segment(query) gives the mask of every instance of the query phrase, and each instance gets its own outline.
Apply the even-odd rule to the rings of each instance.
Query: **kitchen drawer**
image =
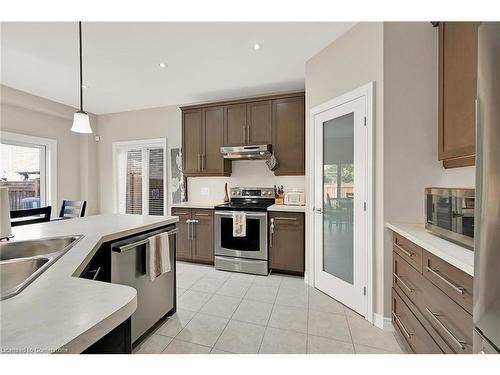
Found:
[[[423,316],[454,352],[459,353],[470,353],[472,350],[472,316],[469,314],[460,306],[432,283],[419,273],[397,254],[394,254],[393,264],[394,282],[398,287],[420,311]],[[463,344],[458,342],[463,340]]]
[[[392,314],[393,324],[401,336],[407,343],[413,352],[421,354],[423,353],[430,354],[442,354],[443,352],[424,327],[415,316],[399,295],[395,289],[392,290]]]
[[[415,303],[415,298],[418,294],[423,292],[419,284],[419,279],[421,276],[412,266],[400,256],[396,252],[393,255],[393,285],[397,285],[400,289],[411,301]]]
[[[422,274],[422,265],[423,249],[418,246],[400,235],[394,232],[393,241],[393,250],[404,259],[413,267]]]
[[[422,277],[423,281],[422,284],[424,292],[422,301],[417,295],[417,306],[425,317],[434,328],[447,343],[454,352],[459,354],[472,353],[472,347],[473,325],[472,316],[453,300],[433,284],[426,279]]]
[[[213,217],[214,213],[214,210],[210,209],[193,209],[192,211],[192,215],[193,219],[195,219],[201,217]]]
[[[176,207],[172,208],[172,215],[175,216],[179,216],[179,220],[181,220],[185,218],[190,218],[191,216],[191,209],[181,208]]]
[[[473,278],[469,275],[430,253],[424,250],[423,257],[423,275],[452,299],[466,310],[470,314],[472,314],[473,292]]]

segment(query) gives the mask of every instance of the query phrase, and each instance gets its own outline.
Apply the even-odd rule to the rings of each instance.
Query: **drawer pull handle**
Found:
[[[441,321],[442,320],[438,319],[439,314],[433,312],[427,308],[425,309],[435,322],[443,329],[452,340],[460,349],[464,350],[465,348],[463,344],[466,344],[467,342],[460,339],[457,339],[450,331]]]
[[[409,257],[411,257],[415,254],[414,253],[410,251],[403,248],[396,243],[394,243],[394,247],[395,245],[396,247],[397,248]]]
[[[210,214],[206,213],[195,213],[195,216],[210,216]]]
[[[176,216],[179,216],[188,215],[188,213],[181,212],[177,212],[173,214]]]
[[[414,288],[409,287],[396,273],[393,273],[393,275],[397,280],[398,281],[407,289],[410,293],[414,291]]]
[[[399,318],[399,316],[393,312],[393,316],[396,323],[401,329],[408,340],[410,340],[413,334],[408,332],[408,331],[404,325]]]
[[[429,273],[430,272],[439,279],[445,283],[458,293],[463,295],[465,293],[464,288],[452,282],[445,277],[441,275],[441,274],[438,270],[434,270],[428,265],[427,264],[426,269]]]
[[[294,221],[298,220],[296,218],[288,217],[276,217],[273,219],[278,220],[290,221]]]

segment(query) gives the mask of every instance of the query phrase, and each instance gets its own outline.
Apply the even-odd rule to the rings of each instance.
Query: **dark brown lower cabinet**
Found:
[[[286,272],[296,274],[303,274],[305,265],[305,249],[304,226],[304,213],[286,212],[270,212],[269,217],[269,244],[270,266],[274,271]]]
[[[177,260],[205,263],[210,264],[214,264],[213,231],[213,210],[208,209],[172,208],[172,215],[179,216],[179,221],[177,225],[179,232],[176,245],[177,249]]]
[[[415,353],[440,354],[443,352],[424,327],[399,295],[395,289],[393,289],[392,301],[393,307],[393,320],[396,331],[405,339],[404,343],[406,344],[408,350]]]
[[[207,263],[214,263],[213,234],[214,230],[213,225],[213,210],[201,209],[195,209],[192,213],[192,218],[193,222],[192,226],[193,230],[192,237],[192,260]]]
[[[399,335],[412,353],[452,353],[463,354],[472,353],[472,347],[473,327],[472,316],[469,312],[472,308],[472,278],[460,270],[420,248],[420,252],[425,260],[423,270],[418,269],[399,253],[393,251],[393,300],[392,313],[393,323]],[[456,296],[458,290],[466,296],[461,299]],[[418,246],[412,243],[412,248]],[[395,239],[401,236],[395,235]]]

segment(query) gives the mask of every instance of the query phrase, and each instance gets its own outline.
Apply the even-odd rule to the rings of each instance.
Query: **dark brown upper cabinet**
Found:
[[[258,102],[252,102],[247,105],[247,119],[248,123],[247,138],[248,144],[268,144],[272,143],[271,136],[271,101],[260,101]]]
[[[182,114],[182,136],[183,150],[182,154],[183,158],[183,171],[185,175],[196,174],[201,172],[201,156],[203,147],[202,132],[202,109],[196,109],[194,110],[184,111]]]
[[[296,97],[272,100],[272,139],[273,151],[278,161],[278,166],[274,173],[276,175],[305,175],[305,123],[304,96]]]
[[[243,104],[237,104],[224,106],[224,112],[225,116],[224,125],[224,146],[241,146],[246,144],[247,126],[247,106],[244,102]]]
[[[182,118],[183,172],[186,177],[197,176],[229,176],[231,173],[231,163],[223,158],[220,152],[220,148],[223,144],[224,111],[222,106],[197,109],[183,111]]]
[[[438,116],[438,159],[443,161],[444,168],[464,167],[475,164],[475,101],[477,93],[477,67],[478,23],[472,22],[439,22],[439,47]]]
[[[260,144],[267,144],[271,143],[271,101],[256,101],[258,102],[243,103],[224,106],[225,117],[224,128],[224,146],[236,146]]]
[[[304,92],[299,92],[244,99],[182,107],[183,172],[186,177],[201,176],[229,176],[231,172],[231,161],[223,159],[219,148],[223,146],[236,146],[266,144],[272,144],[273,150],[278,160],[278,168],[274,171],[275,175],[305,175],[305,125]]]

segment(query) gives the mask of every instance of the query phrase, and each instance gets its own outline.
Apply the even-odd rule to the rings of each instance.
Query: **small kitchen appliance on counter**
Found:
[[[263,275],[268,275],[268,219],[267,208],[275,203],[274,188],[257,188],[235,187],[230,190],[231,202],[215,206],[214,236],[215,240],[215,269]],[[246,235],[237,237],[233,235],[234,212],[244,212],[246,219]]]
[[[285,193],[284,200],[284,204],[287,205],[300,206],[304,206],[305,204],[305,196],[304,192],[296,191],[288,191],[286,192]]]

